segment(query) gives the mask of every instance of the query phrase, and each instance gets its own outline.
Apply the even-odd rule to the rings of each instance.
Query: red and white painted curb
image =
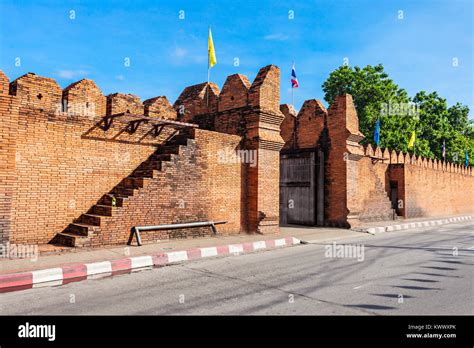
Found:
[[[402,230],[424,227],[437,226],[457,222],[471,221],[474,220],[474,215],[465,215],[467,216],[462,216],[450,218],[435,220],[423,221],[406,223],[386,226],[375,227],[371,227],[364,230],[366,232],[372,234],[376,234],[386,232]]]
[[[0,275],[0,293],[34,288],[48,286],[57,286],[79,281],[123,274],[154,267],[158,267],[187,261],[210,257],[229,255],[238,255],[258,251],[278,248],[300,244],[300,240],[293,237],[284,238],[219,246],[199,248],[195,248],[182,251],[176,251],[143,256],[130,257],[116,260],[81,264],[69,264],[61,267],[18,273]]]

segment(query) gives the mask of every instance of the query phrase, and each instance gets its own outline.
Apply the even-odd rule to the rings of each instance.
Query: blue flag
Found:
[[[469,165],[469,159],[468,152],[469,151],[465,150],[465,166],[468,167]]]
[[[380,143],[380,118],[378,118],[376,123],[376,127],[374,133],[374,138],[373,136],[374,141],[378,147]]]

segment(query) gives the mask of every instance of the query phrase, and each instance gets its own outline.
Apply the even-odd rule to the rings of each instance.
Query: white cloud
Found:
[[[265,36],[264,38],[265,40],[278,41],[284,41],[290,38],[288,37],[290,36],[280,33],[276,33],[274,34],[270,34]]]
[[[124,75],[119,74],[121,75],[116,75],[115,77],[116,79],[121,81],[125,80],[125,79]]]
[[[176,47],[174,54],[177,57],[182,58],[180,57],[185,57],[188,53],[188,51],[186,49],[178,47]]]
[[[70,79],[74,79],[79,77],[83,77],[87,75],[88,73],[87,71],[83,70],[59,70],[55,73],[61,78]]]

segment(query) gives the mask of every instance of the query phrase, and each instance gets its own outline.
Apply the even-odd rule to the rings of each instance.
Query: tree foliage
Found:
[[[448,107],[446,100],[435,92],[429,93],[421,91],[411,98],[405,89],[401,88],[391,80],[381,64],[376,66],[356,67],[342,66],[332,72],[322,86],[326,100],[330,105],[336,96],[347,93],[352,95],[359,118],[360,131],[367,137],[362,142],[374,144],[372,135],[375,129],[376,120],[380,117],[380,147],[408,152],[407,145],[413,130],[416,134],[416,154],[424,157],[442,159],[442,152],[443,140],[446,144],[446,160],[464,165],[464,153],[468,149],[470,165],[474,164],[474,122],[469,119],[469,107],[460,103]]]

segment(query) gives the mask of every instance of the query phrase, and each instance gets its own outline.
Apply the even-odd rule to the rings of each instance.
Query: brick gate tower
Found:
[[[248,232],[269,233],[279,233],[279,152],[284,143],[280,135],[280,125],[284,118],[280,110],[280,69],[272,64],[260,69],[252,85],[246,76],[239,74],[232,75],[227,78],[221,92],[214,83],[205,83],[185,88],[174,105],[182,121],[197,123],[202,128],[230,134],[241,135],[242,139],[238,150],[244,150],[245,157],[258,159],[256,163],[250,163],[244,160],[242,174],[244,183],[242,202],[242,228]]]

